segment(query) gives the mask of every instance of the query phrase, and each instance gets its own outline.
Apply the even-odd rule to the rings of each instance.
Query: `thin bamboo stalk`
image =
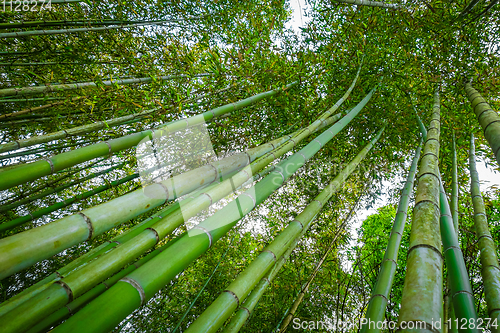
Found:
[[[186,333],[216,332],[221,327],[231,314],[248,295],[256,285],[272,267],[275,263],[277,259],[283,255],[285,251],[304,229],[308,229],[314,219],[335,192],[339,190],[349,175],[353,172],[375,144],[383,133],[383,127],[360,152],[308,206],[264,249],[261,253],[219,296],[187,329]]]
[[[343,224],[339,230],[331,241],[324,254],[320,260],[316,265],[313,271],[309,277],[308,280],[296,298],[291,308],[283,322],[281,326],[280,332],[286,332],[286,331],[296,312],[296,311],[303,300],[305,295],[320,269],[322,265],[328,256],[333,247],[336,243],[337,238],[339,237],[344,228]],[[247,299],[251,297],[251,293],[247,298]]]
[[[11,117],[15,117],[24,114],[41,110],[53,107],[54,106],[61,105],[66,103],[69,102],[65,100],[66,101],[51,103],[36,107],[24,109],[20,111],[2,115],[0,115],[0,120]],[[75,97],[70,100],[69,101],[72,102],[85,98],[86,97]],[[7,150],[5,150],[0,150],[0,152],[3,152]],[[0,147],[3,146],[5,145],[1,145]],[[56,98],[59,99],[61,98]],[[42,99],[45,100],[47,99]]]
[[[404,186],[402,192],[394,222],[382,263],[378,274],[376,283],[372,291],[372,295],[369,302],[365,315],[366,323],[362,320],[361,333],[378,333],[381,329],[374,325],[373,326],[367,325],[371,322],[378,323],[384,321],[387,304],[393,284],[397,266],[398,254],[407,217],[407,212],[410,198],[412,195],[417,166],[420,156],[422,141],[417,148]]]
[[[44,176],[94,158],[107,155],[136,146],[146,137],[153,137],[153,131],[158,135],[164,135],[168,133],[172,133],[192,126],[202,124],[223,114],[254,104],[263,99],[274,95],[283,90],[287,90],[298,83],[294,82],[281,89],[277,89],[258,94],[248,98],[216,108],[188,118],[182,119],[161,125],[154,130],[148,130],[126,135],[122,137],[99,143],[64,153],[56,155],[50,158],[25,165],[0,173],[0,190],[2,190],[34,180]]]
[[[118,29],[137,27],[142,26],[146,26],[161,25],[166,23],[170,23],[182,21],[193,20],[198,20],[203,18],[208,15],[200,15],[202,16],[190,17],[186,18],[165,20],[151,21],[147,21],[139,23],[127,24],[123,24],[111,26],[98,27],[82,28],[63,29],[51,30],[33,30],[17,32],[0,33],[0,38],[11,38],[32,36],[45,35],[67,34],[71,33],[82,32],[88,32],[109,30]]]
[[[471,180],[471,194],[474,211],[474,221],[477,241],[480,252],[481,266],[481,274],[483,281],[485,298],[488,310],[488,316],[496,325],[489,328],[494,333],[500,333],[500,266],[499,266],[495,243],[492,238],[490,233],[484,204],[480,189],[480,185],[476,165],[474,138],[473,134],[471,134],[469,159],[469,163]]]
[[[33,98],[27,99],[29,98],[21,99],[15,99],[11,98],[7,99],[0,99],[0,103],[19,102],[29,102],[40,101],[57,100],[61,100],[66,98],[58,97],[45,97],[43,98]]]
[[[374,7],[379,7],[393,9],[399,9],[399,6],[396,4],[392,4],[375,1],[363,0],[335,0],[333,1],[344,3],[358,5]]]
[[[41,153],[48,153],[55,150],[60,150],[77,146],[81,146],[87,144],[95,142],[96,141],[80,141],[82,142],[78,142],[64,145],[53,145],[41,148],[32,149],[28,150],[1,155],[0,156],[0,161],[13,158],[16,157],[27,156],[36,154]]]
[[[484,135],[489,144],[498,163],[500,164],[500,116],[491,107],[480,94],[478,91],[473,88],[470,82],[465,83],[465,90],[474,112],[484,132]]]
[[[169,281],[225,234],[245,215],[249,213],[254,207],[262,202],[278,188],[309,159],[318,151],[360,111],[362,107],[354,114],[350,114],[317,137],[314,141],[288,159],[278,164],[275,170],[258,183],[186,234],[177,239],[173,245],[135,272],[129,275],[92,302],[62,325],[57,328],[54,332],[74,329],[105,332],[112,328],[132,311],[154,295],[163,285]],[[121,299],[118,305],[105,314],[101,311],[95,311],[101,307],[102,302],[106,303],[117,296]],[[374,91],[373,89],[361,103],[365,104],[371,97]],[[91,319],[90,323],[82,325],[82,320]]]
[[[407,268],[401,304],[400,314],[398,320],[400,324],[404,322],[407,329],[400,329],[401,333],[413,331],[407,327],[417,326],[421,329],[433,330],[435,321],[443,317],[443,294],[442,271],[443,258],[441,252],[441,243],[439,219],[439,182],[438,167],[440,124],[440,105],[439,92],[436,88],[434,95],[434,103],[430,127],[428,131],[423,154],[420,164],[419,180],[416,195],[407,262]]]
[[[47,181],[43,186],[36,187],[34,188],[32,187],[28,190],[22,192],[14,198],[9,198],[1,201],[9,201],[3,204],[11,204],[19,200],[26,198],[32,194],[43,190],[47,188],[54,188],[54,185],[63,180],[81,171],[91,168],[97,164],[101,162],[106,160],[106,158],[102,158],[87,165],[80,168],[76,168],[70,172],[68,172],[63,175],[52,180]],[[1,170],[0,168],[0,172],[2,172]]]
[[[24,21],[12,23],[0,23],[0,29],[11,29],[18,28],[35,27],[42,26],[46,27],[51,26],[83,26],[106,25],[118,25],[123,24],[142,23],[146,23],[149,21],[132,21],[110,20],[98,20],[76,21],[61,20],[49,21],[42,20],[40,21]]]
[[[153,78],[147,77],[141,78],[106,80],[99,83],[91,82],[86,82],[63,84],[32,86],[17,88],[12,88],[0,89],[0,97],[9,96],[19,96],[52,92],[59,92],[69,90],[75,90],[85,88],[96,88],[102,85],[107,86],[118,85],[122,85],[152,82]],[[201,73],[203,74],[188,75],[182,74],[163,76],[158,77],[157,79],[162,81],[180,78],[201,77],[213,75],[210,73]]]
[[[40,193],[33,196],[22,199],[9,204],[1,205],[0,208],[0,213],[34,201],[35,200],[45,197],[51,194],[57,193],[65,189],[84,182],[85,181],[99,176],[105,174],[122,167],[128,163],[124,162],[116,165],[104,170],[97,172],[92,173],[82,178],[77,180],[54,188],[50,188]]]
[[[454,312],[459,323],[467,322],[468,323],[478,323],[478,321],[473,294],[462,251],[461,252],[457,234],[455,230],[450,208],[448,202],[441,179],[440,180],[440,210],[441,214],[440,221],[440,228],[443,245],[443,250],[448,271],[451,303],[453,303]],[[460,325],[460,332],[479,332],[477,325]],[[455,323],[449,321],[452,325]]]

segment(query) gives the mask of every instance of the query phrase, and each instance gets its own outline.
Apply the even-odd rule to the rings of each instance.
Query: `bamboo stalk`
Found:
[[[393,284],[397,266],[398,253],[400,246],[407,216],[407,212],[410,198],[412,195],[417,166],[420,156],[422,141],[417,148],[404,186],[402,192],[398,206],[397,211],[388,243],[376,282],[373,288],[372,293],[365,315],[368,323],[371,321],[377,323],[384,321],[387,304]],[[371,333],[380,332],[381,329],[377,328],[377,325],[371,326],[362,323],[361,328],[361,333]]]
[[[152,82],[153,78],[149,77],[145,77],[141,78],[106,80],[99,83],[91,82],[86,82],[62,84],[32,86],[17,88],[12,88],[0,89],[0,97],[9,96],[19,96],[52,92],[59,92],[69,90],[75,90],[85,88],[96,88],[102,85],[106,86],[145,83]],[[210,73],[201,73],[203,74],[188,75],[182,74],[163,76],[158,77],[157,79],[163,81],[179,78],[201,77],[213,75]]]
[[[396,4],[392,4],[375,1],[363,0],[333,0],[341,3],[345,3],[349,4],[366,6],[373,7],[379,7],[393,9],[399,9],[399,6]]]
[[[101,175],[106,174],[112,171],[122,167],[128,163],[124,162],[116,165],[110,168],[97,172],[92,173],[82,178],[72,182],[56,187],[45,190],[40,193],[33,196],[18,200],[14,202],[9,204],[5,204],[0,206],[0,213],[34,201],[35,200],[45,197],[51,194],[57,193],[65,189],[78,184],[82,183],[87,180],[92,179]]]
[[[484,135],[490,146],[497,161],[500,166],[500,116],[491,107],[480,94],[478,91],[473,88],[470,82],[465,83],[465,90],[474,112],[484,132]]]
[[[56,211],[60,209],[68,206],[78,201],[82,200],[116,186],[126,183],[139,177],[139,173],[134,173],[136,174],[129,175],[120,179],[113,181],[108,184],[100,186],[94,189],[84,192],[72,197],[52,205],[30,213],[27,215],[22,216],[10,221],[6,222],[0,224],[0,232],[4,232],[34,220],[52,212]]]
[[[36,107],[24,109],[20,111],[2,115],[0,115],[0,120],[6,118],[11,117],[15,117],[24,114],[49,108],[53,107],[54,106],[61,105],[66,103],[69,102],[65,100],[60,102],[51,103],[44,105]],[[70,100],[69,101],[73,102],[85,98],[83,97],[75,97]],[[0,152],[3,152],[8,150],[1,150],[0,148]],[[6,144],[2,144],[0,147],[5,145]]]
[[[474,299],[463,255],[458,241],[458,237],[454,227],[454,223],[446,195],[440,179],[440,210],[441,214],[440,221],[440,228],[443,245],[443,250],[448,271],[451,302],[453,303],[454,313],[459,323],[463,323],[465,318],[467,323],[477,323],[478,319],[475,307]],[[460,325],[460,332],[479,332],[477,325]],[[450,321],[452,325],[455,324]]]
[[[131,21],[109,20],[99,20],[77,21],[58,20],[52,21],[48,21],[42,20],[40,21],[24,21],[12,23],[0,23],[0,29],[7,29],[22,28],[31,27],[46,26],[44,27],[53,26],[81,26],[104,25],[118,25],[123,24],[142,23],[146,23],[149,21]],[[10,5],[6,2],[6,6]]]
[[[254,104],[263,99],[274,95],[283,90],[286,90],[294,86],[297,82],[288,85],[283,89],[277,89],[258,94],[248,98],[216,108],[188,118],[182,119],[161,125],[154,130],[148,130],[131,134],[118,138],[74,150],[69,152],[58,154],[47,159],[20,166],[16,168],[0,173],[0,190],[4,190],[14,186],[29,182],[44,176],[94,158],[107,155],[136,146],[146,137],[152,137],[154,132],[158,135],[164,135],[168,133],[172,133],[192,126],[202,124],[223,114]]]
[[[288,159],[279,163],[276,169],[255,185],[196,227],[176,240],[174,244],[142,267],[119,282],[67,321],[54,330],[54,333],[68,330],[100,332],[105,332],[111,329],[132,311],[154,295],[163,285],[169,281],[225,234],[245,215],[269,196],[278,188],[297,170],[318,151],[361,110],[362,106],[354,114],[352,112],[320,135],[312,142]],[[105,313],[100,310],[103,304],[110,302],[117,305]],[[371,97],[375,89],[374,88],[360,104],[364,106]],[[120,302],[113,302],[114,297],[120,297]]]
[[[335,192],[341,188],[344,182],[364,158],[382,135],[384,128],[382,128],[360,152],[308,206],[278,235],[244,271],[239,274],[236,278],[219,296],[188,328],[185,332],[188,333],[215,332],[221,327],[231,314],[248,295],[255,286],[273,266],[278,258],[282,256],[291,243],[297,238],[304,229],[308,229],[314,219]]]
[[[76,169],[52,180],[47,181],[44,185],[35,188],[31,187],[29,190],[22,192],[17,196],[13,198],[8,198],[1,201],[7,201],[9,202],[4,204],[11,204],[19,200],[22,200],[32,194],[42,190],[46,188],[54,188],[55,184],[81,171],[91,168],[95,165],[101,162],[106,160],[106,158],[102,158],[87,165],[80,168],[76,168]]]
[[[0,38],[10,38],[45,35],[67,34],[71,33],[82,32],[88,32],[109,30],[118,29],[137,27],[142,26],[148,26],[161,25],[166,23],[170,23],[189,20],[199,20],[208,15],[203,15],[199,16],[186,18],[165,20],[151,21],[147,21],[138,23],[128,24],[124,24],[109,26],[100,27],[82,28],[63,29],[51,30],[33,30],[17,32],[0,33]]]
[[[496,320],[497,327],[489,327],[493,333],[500,333],[500,270],[495,243],[492,238],[490,233],[484,204],[480,189],[480,185],[476,165],[474,137],[471,133],[470,145],[469,162],[471,181],[471,194],[474,211],[474,222],[478,246],[480,251],[481,267],[481,274],[483,281],[485,298],[488,311],[488,317],[492,319],[492,324]]]
[[[404,285],[399,318],[399,325],[404,321],[406,328],[411,323],[410,327],[418,327],[422,329],[433,330],[434,322],[443,316],[443,298],[442,270],[443,258],[441,252],[441,243],[439,219],[439,182],[438,167],[440,124],[440,105],[439,92],[436,88],[434,95],[434,104],[430,127],[428,131],[423,154],[420,164],[419,178],[415,202],[408,254],[406,275]],[[411,332],[409,328],[400,330],[400,332]]]

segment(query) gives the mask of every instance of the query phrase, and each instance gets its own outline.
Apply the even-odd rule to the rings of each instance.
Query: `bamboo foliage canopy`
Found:
[[[1,332],[216,332],[288,332],[312,330],[379,332],[414,332],[404,324],[423,325],[431,332],[500,332],[500,252],[500,123],[500,8],[497,1],[308,0],[234,1],[175,0],[155,1],[36,0],[31,2],[0,2],[0,322]],[[360,325],[371,320],[399,328]],[[451,325],[440,329],[433,326],[437,320]]]

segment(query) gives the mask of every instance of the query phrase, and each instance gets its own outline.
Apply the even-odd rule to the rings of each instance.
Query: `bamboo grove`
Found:
[[[0,332],[364,332],[500,332],[500,187],[485,182],[487,174],[500,184],[500,8],[495,1],[400,1],[339,0],[161,1],[38,0],[29,2],[6,1],[0,9]]]

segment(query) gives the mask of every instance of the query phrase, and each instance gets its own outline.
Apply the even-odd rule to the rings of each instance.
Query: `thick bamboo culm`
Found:
[[[493,110],[489,104],[485,100],[478,91],[473,88],[470,82],[467,82],[465,86],[465,90],[474,112],[484,132],[484,136],[488,142],[498,163],[500,164],[500,117],[497,112]]]
[[[267,154],[256,160],[237,174],[214,188],[205,190],[194,198],[192,202],[184,203],[181,210],[172,211],[168,214],[162,214],[161,219],[153,224],[148,222],[142,230],[149,229],[142,234],[138,235],[134,241],[118,247],[116,251],[110,252],[85,267],[77,274],[72,273],[70,277],[61,280],[65,285],[66,290],[71,290],[71,294],[77,296],[84,292],[104,278],[138,256],[174,230],[178,226],[188,218],[195,215],[201,210],[211,205],[233,191],[235,186],[241,185],[248,180],[248,175],[256,172],[276,158],[284,154],[313,132],[329,125],[339,119],[340,114],[329,117],[335,111],[349,94],[357,80],[357,76],[347,93],[331,108],[325,112],[314,122],[306,128],[296,132],[289,141],[278,139],[285,142]],[[38,308],[42,310],[42,304],[45,312],[40,312],[31,316],[23,316],[23,328],[29,323],[35,323],[42,317],[59,306],[64,305],[63,300],[57,297],[57,289],[61,289],[62,285],[55,285],[32,301],[38,304]],[[24,312],[23,308],[31,306],[29,301],[14,312],[7,315],[6,321],[15,322],[15,320],[8,319]],[[151,230],[155,231],[155,237],[151,237]],[[352,112],[358,113],[362,106],[357,109]],[[351,113],[346,119],[353,118]],[[365,105],[369,98],[364,100]],[[64,275],[59,272],[60,277]]]
[[[384,129],[381,129],[374,137],[358,154],[327,186],[319,195],[315,197],[307,207],[274,239],[248,267],[236,277],[236,278],[219,296],[188,328],[185,333],[211,333],[217,331],[252,290],[256,285],[274,265],[278,258],[280,258],[293,241],[300,235],[302,231],[308,229],[314,219],[335,192],[339,190],[345,181],[361,162],[378,140],[382,134]]]
[[[298,83],[294,82],[281,89],[277,89],[258,94],[235,103],[231,103],[203,113],[188,118],[182,119],[161,125],[154,130],[147,130],[123,136],[119,138],[95,144],[64,153],[53,156],[47,159],[31,163],[0,173],[0,190],[4,190],[14,186],[28,182],[94,158],[107,155],[136,146],[146,137],[152,137],[154,132],[161,134],[173,133],[191,126],[198,125],[222,115],[245,107],[254,104],[263,99],[274,95],[283,90],[287,90]]]
[[[405,185],[404,185],[398,206],[392,229],[384,256],[370,300],[364,317],[370,322],[371,321],[376,323],[384,321],[387,304],[393,284],[397,266],[398,254],[403,234],[406,221],[409,202],[412,195],[417,166],[420,157],[421,147],[421,142],[415,152]],[[378,333],[381,329],[377,325],[371,326],[365,324],[360,327],[360,333]]]
[[[122,280],[92,302],[74,316],[53,331],[77,330],[97,332],[105,332],[112,328],[132,311],[154,295],[157,291],[231,229],[240,219],[251,211],[278,188],[297,170],[347,124],[359,110],[355,114],[351,113],[347,116],[317,137],[314,141],[286,160],[279,163],[271,173],[258,183],[186,234],[180,237],[166,250],[139,269]],[[120,302],[112,302],[118,305],[105,314],[100,310],[102,305],[107,303],[116,297],[120,297]],[[373,89],[363,101],[365,105],[375,90]],[[91,320],[83,325],[81,323],[87,319]]]
[[[498,326],[489,328],[494,333],[500,333],[500,267],[498,261],[496,246],[489,229],[485,206],[483,200],[480,189],[479,177],[477,171],[476,166],[475,147],[473,134],[471,133],[469,158],[469,162],[471,181],[470,189],[474,212],[474,222],[477,241],[480,252],[481,268],[481,274],[483,281],[485,298],[488,311],[488,316],[493,321],[497,321]]]
[[[443,297],[442,272],[443,258],[441,252],[441,242],[439,218],[440,214],[439,207],[439,185],[438,164],[440,128],[440,105],[439,92],[436,88],[434,95],[434,102],[431,120],[421,160],[415,202],[408,254],[406,275],[403,290],[400,314],[397,322],[414,323],[431,331],[435,318],[442,318],[443,312]],[[410,332],[410,329],[401,329],[400,332]]]

